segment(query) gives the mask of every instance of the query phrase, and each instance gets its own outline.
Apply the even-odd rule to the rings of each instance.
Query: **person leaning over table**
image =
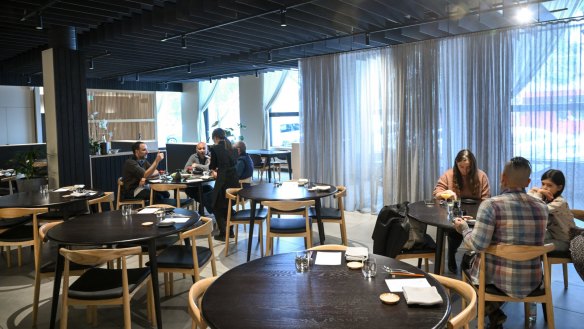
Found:
[[[435,187],[433,194],[438,199],[442,198],[442,194],[448,194],[454,198],[465,198],[479,200],[483,200],[490,197],[490,189],[487,175],[481,170],[478,169],[476,159],[473,153],[467,149],[463,149],[456,155],[453,167],[445,172],[439,179]],[[454,231],[448,231],[448,268],[451,273],[457,273],[456,254],[458,248],[462,242],[462,236],[458,233]]]
[[[149,185],[145,183],[148,178],[160,176],[157,168],[158,164],[164,159],[164,154],[160,152],[157,153],[154,163],[150,164],[147,159],[148,151],[146,144],[137,140],[132,146],[133,156],[125,161],[122,171],[124,194],[124,198],[129,199],[139,199],[150,200],[150,190]],[[158,201],[171,196],[168,192],[156,192],[155,197]]]
[[[196,153],[192,154],[187,161],[184,167],[184,171],[191,172],[197,174],[201,174],[205,171],[209,171],[210,158],[207,154],[207,146],[205,142],[199,142],[196,147]],[[202,201],[199,199],[198,188],[190,186],[185,189],[187,196],[195,200],[200,203]],[[201,186],[203,195],[211,191],[212,190],[212,186],[205,184]]]
[[[237,175],[239,180],[247,179],[253,176],[253,162],[250,156],[246,152],[246,145],[243,141],[239,141],[234,144],[234,148],[237,150],[238,154],[236,169]],[[248,183],[243,183],[243,187],[248,187],[252,184]]]
[[[570,246],[570,229],[576,227],[573,215],[566,200],[561,195],[565,186],[565,177],[561,170],[550,169],[543,174],[541,178],[542,187],[529,189],[528,194],[541,200],[547,204],[549,215],[546,234],[544,243],[553,243],[555,247],[555,251],[568,251]]]
[[[215,144],[210,148],[211,154],[211,158],[210,169],[212,170],[211,174],[216,179],[214,187],[211,193],[211,203],[215,217],[219,230],[219,234],[214,236],[215,240],[225,241],[226,220],[227,214],[228,201],[225,196],[226,188],[232,188],[239,187],[239,183],[235,166],[237,161],[237,156],[236,152],[232,147],[231,142],[226,138],[225,131],[220,128],[216,128],[212,133],[212,138]],[[230,231],[230,237],[234,237],[233,231]]]
[[[465,245],[469,250],[480,252],[492,245],[502,244],[540,246],[544,245],[544,240],[548,216],[547,206],[540,200],[529,195],[524,190],[530,184],[531,165],[527,159],[520,157],[515,157],[505,164],[501,179],[502,194],[483,201],[479,207],[474,228],[470,228],[462,218],[455,218],[454,224],[456,231],[462,234]],[[523,298],[539,287],[542,281],[542,271],[541,260],[537,259],[525,261],[508,261],[492,255],[486,255],[485,279],[487,284],[493,284],[508,295],[517,298]],[[503,303],[497,302],[487,302],[485,306],[485,313],[489,318],[490,323],[489,328],[501,328],[507,317],[500,308]],[[466,263],[466,256],[461,264],[462,270],[469,268],[470,276],[474,284],[478,284],[480,264],[479,253],[474,253]]]

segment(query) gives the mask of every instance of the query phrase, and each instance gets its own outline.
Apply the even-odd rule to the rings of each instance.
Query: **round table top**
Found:
[[[288,183],[284,183],[280,185],[272,184],[260,184],[247,187],[238,192],[239,196],[247,199],[251,199],[257,201],[273,201],[296,200],[311,200],[332,195],[338,191],[336,187],[332,185],[317,183],[316,186],[328,186],[329,188],[325,190],[317,190],[311,191],[305,186],[299,186],[293,182]]]
[[[408,204],[408,215],[413,218],[421,222],[429,225],[446,229],[454,229],[452,222],[448,218],[447,210],[445,206],[441,205],[439,200],[434,200],[433,204],[426,204],[425,200]],[[477,217],[476,216],[480,203],[480,200],[473,204],[461,204],[461,208],[466,211],[467,216]]]
[[[134,242],[143,242],[155,238],[163,237],[183,231],[196,225],[199,221],[199,215],[195,212],[179,208],[175,208],[174,213],[184,216],[191,216],[185,223],[177,223],[168,227],[159,227],[155,225],[145,226],[141,223],[148,222],[156,222],[156,214],[133,214],[127,217],[122,216],[121,210],[109,211],[81,216],[74,218],[52,228],[47,235],[48,239],[52,240],[58,243],[72,245],[95,245],[112,244]]]
[[[391,258],[375,255],[378,269],[377,276],[371,279],[364,279],[361,270],[352,270],[347,267],[344,257],[340,265],[314,265],[313,260],[308,272],[298,274],[295,268],[295,253],[286,253],[254,260],[231,269],[222,275],[207,289],[202,302],[203,315],[210,327],[218,329],[229,328],[333,328],[337,329],[348,328],[440,328],[444,327],[450,313],[450,302],[444,289],[435,279],[417,268]],[[402,298],[397,305],[385,305],[380,300],[380,294],[389,292],[385,279],[389,278],[382,269],[383,265],[387,265],[394,269],[404,269],[417,273],[424,273],[429,283],[436,286],[444,302],[440,305],[426,307],[408,306],[402,293],[396,293]]]
[[[149,184],[184,184],[190,186],[194,186],[199,184],[203,184],[203,183],[215,181],[216,180],[212,177],[202,178],[204,176],[193,174],[188,174],[191,175],[188,180],[183,178],[180,182],[173,179],[160,179],[160,178],[149,180],[148,181]]]
[[[82,200],[89,200],[100,197],[104,195],[103,191],[97,190],[95,194],[82,197],[74,197],[68,196],[72,193],[71,191],[59,192],[51,191],[45,194],[36,191],[34,192],[22,192],[0,197],[0,208],[30,208],[49,207],[53,207],[75,202]]]

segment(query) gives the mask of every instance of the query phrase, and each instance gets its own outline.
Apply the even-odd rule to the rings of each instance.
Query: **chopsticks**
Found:
[[[424,277],[424,274],[409,273],[399,272],[387,272],[387,274],[392,275],[400,276],[415,277]]]

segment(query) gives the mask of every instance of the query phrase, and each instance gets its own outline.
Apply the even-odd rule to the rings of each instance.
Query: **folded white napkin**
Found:
[[[161,208],[145,208],[139,211],[138,210],[138,214],[152,214],[158,211]]]
[[[423,305],[433,305],[442,304],[443,301],[435,286],[425,287],[403,286],[403,293],[405,298],[408,305],[414,304]]]
[[[368,249],[365,247],[347,247],[346,254],[345,252],[346,260],[349,261],[360,261],[364,260],[368,258]]]
[[[187,179],[186,182],[188,183],[197,182],[201,182],[204,180],[200,178],[193,178],[191,179]]]

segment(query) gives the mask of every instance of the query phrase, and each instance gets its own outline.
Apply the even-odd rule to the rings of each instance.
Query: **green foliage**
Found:
[[[19,174],[23,174],[27,180],[34,177],[42,176],[38,173],[42,170],[38,167],[34,166],[36,160],[40,158],[41,152],[33,149],[29,151],[25,152],[18,153],[15,158],[11,160],[15,170]]]
[[[99,151],[100,147],[100,143],[98,140],[94,140],[94,139],[90,137],[89,140],[89,146],[90,154],[93,155],[95,154]]]
[[[229,128],[222,128],[225,132],[226,137],[233,142],[236,138],[234,134],[234,128],[227,127]],[[241,130],[246,129],[247,126],[240,123],[236,123],[239,129],[241,134]],[[215,128],[219,126],[219,121],[215,121],[211,126],[211,128]],[[243,135],[238,135],[240,136],[237,136],[237,140],[241,141],[245,140]]]

